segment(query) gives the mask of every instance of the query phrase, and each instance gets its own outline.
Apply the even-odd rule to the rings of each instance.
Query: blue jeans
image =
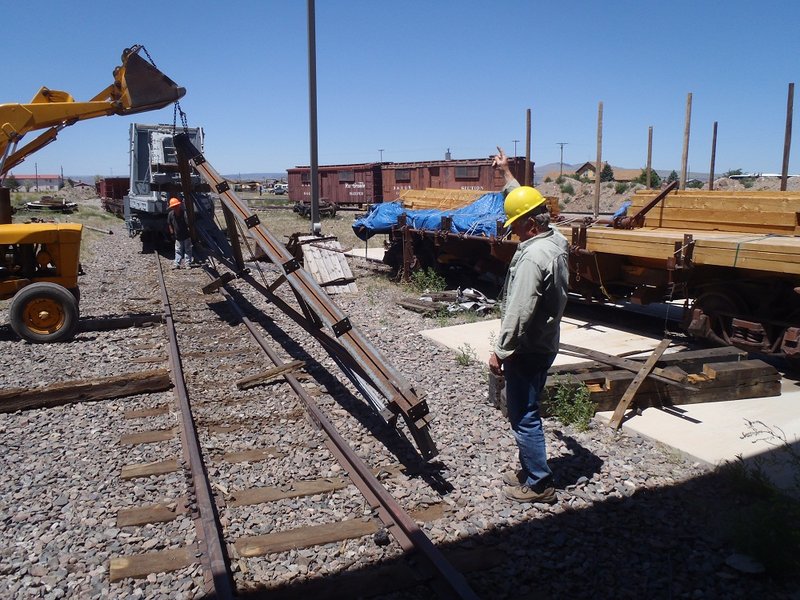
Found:
[[[184,240],[175,240],[175,250],[174,265],[179,266],[183,257],[185,256],[186,267],[190,265],[192,258],[192,242],[190,237]]]
[[[544,389],[548,370],[556,355],[528,355],[513,357],[503,363],[506,391],[507,414],[518,446],[520,464],[527,478],[524,484],[539,491],[552,485],[552,472],[547,463],[546,445],[539,408],[539,399]]]

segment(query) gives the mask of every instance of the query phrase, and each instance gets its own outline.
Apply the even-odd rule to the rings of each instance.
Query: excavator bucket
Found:
[[[115,75],[116,80],[120,87],[122,109],[119,114],[132,114],[162,108],[184,96],[186,92],[185,88],[179,86],[157,68],[139,55],[139,48],[125,50],[123,54],[123,65]]]

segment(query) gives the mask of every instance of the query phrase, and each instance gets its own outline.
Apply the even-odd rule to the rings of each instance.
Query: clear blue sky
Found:
[[[603,158],[616,166],[634,168],[645,165],[648,126],[654,126],[653,166],[658,169],[680,169],[687,92],[693,94],[690,171],[709,170],[712,123],[719,121],[716,173],[739,167],[747,171],[781,172],[788,82],[800,83],[797,0],[744,1],[674,0],[535,2],[531,0],[447,1],[316,0],[319,143],[320,164],[377,161],[382,147],[384,161],[439,160],[449,147],[454,158],[488,157],[499,143],[512,155],[515,138],[519,155],[524,152],[526,108],[532,109],[532,154],[538,165],[559,161],[559,142],[565,142],[564,161],[573,164],[596,159],[597,102],[604,102]],[[116,2],[85,0],[81,2],[3,3],[2,53],[6,61],[0,102],[28,102],[41,86],[68,91],[78,100],[87,100],[108,85],[123,48],[143,43],[163,72],[188,90],[181,103],[191,126],[205,127],[207,158],[221,173],[274,172],[309,162],[306,2],[302,0],[162,1]],[[81,122],[61,132],[59,139],[15,169],[16,173],[45,173],[127,175],[128,123],[172,123],[173,111],[168,108],[131,117],[107,117]],[[800,94],[798,90],[790,170],[800,173]]]

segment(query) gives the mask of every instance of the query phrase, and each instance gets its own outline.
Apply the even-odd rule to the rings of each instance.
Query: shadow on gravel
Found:
[[[236,290],[230,289],[231,295],[248,318],[261,327],[268,336],[294,360],[301,360],[305,362],[305,371],[324,387],[337,403],[352,416],[395,456],[410,477],[420,477],[437,493],[445,495],[454,489],[442,474],[447,465],[437,461],[425,462],[419,455],[414,444],[397,429],[387,424],[375,413],[367,402],[354,394],[340,382],[330,371],[329,367],[321,364],[312,356],[294,339],[285,332],[278,323],[257,309],[243,296]],[[209,308],[231,325],[237,325],[238,319],[225,302],[209,303]],[[265,355],[264,360],[270,361]]]
[[[799,582],[797,548],[785,546],[786,536],[769,539],[765,533],[751,530],[763,499],[752,491],[735,487],[729,474],[711,473],[676,486],[638,491],[628,498],[608,498],[580,509],[569,508],[570,492],[559,491],[560,514],[509,501],[508,516],[524,513],[528,520],[515,526],[503,525],[488,533],[470,536],[457,543],[440,544],[438,548],[463,575],[480,598],[661,599],[684,598],[795,598]],[[422,577],[413,557],[401,557],[344,573],[267,590],[240,590],[239,599],[311,598],[319,599],[383,596],[394,598],[435,598],[431,589],[414,586]],[[746,561],[739,559],[730,539],[744,534],[771,544],[773,554],[784,552],[783,570],[767,573],[747,573]],[[797,534],[798,523],[785,514],[787,529]],[[316,564],[307,565],[312,574]],[[739,566],[731,567],[735,556]]]

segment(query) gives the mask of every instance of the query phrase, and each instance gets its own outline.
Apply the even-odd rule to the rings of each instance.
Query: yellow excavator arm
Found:
[[[42,87],[29,104],[0,104],[0,178],[29,155],[53,141],[60,130],[80,120],[115,114],[124,115],[158,109],[178,100],[185,94],[185,89],[176,84],[153,65],[138,54],[143,46],[137,45],[123,51],[122,64],[113,70],[114,82],[90,100],[77,103],[69,93]],[[47,129],[26,145],[17,150],[17,145],[24,135],[32,131]]]

